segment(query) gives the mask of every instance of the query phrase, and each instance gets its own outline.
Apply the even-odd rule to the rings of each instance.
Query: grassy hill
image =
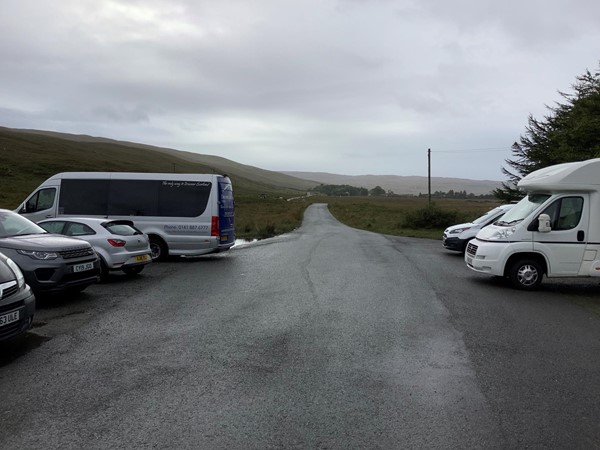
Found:
[[[33,130],[19,130],[0,127],[0,207],[13,209],[44,180],[56,173],[70,171],[98,171],[184,173],[209,173],[228,174],[232,179],[237,196],[259,194],[288,195],[297,195],[314,187],[318,183],[237,163],[217,156],[205,155],[95,137]]]

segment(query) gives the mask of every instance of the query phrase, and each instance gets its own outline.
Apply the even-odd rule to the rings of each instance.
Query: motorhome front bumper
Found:
[[[465,254],[465,261],[468,267],[475,271],[492,275],[502,276],[504,272],[504,265],[500,262],[504,245],[482,242],[475,239],[468,243]]]

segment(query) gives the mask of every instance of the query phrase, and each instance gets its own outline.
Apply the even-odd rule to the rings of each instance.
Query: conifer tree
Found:
[[[502,187],[493,192],[496,197],[505,201],[516,200],[524,195],[515,187],[519,180],[524,176],[538,169],[556,164],[600,157],[600,69],[593,74],[588,70],[582,75],[576,78],[576,82],[572,85],[573,93],[558,92],[565,101],[548,108],[549,114],[539,121],[530,114],[524,135],[511,146],[514,159],[505,159],[509,168],[503,167],[502,172],[508,177],[508,181],[502,183]]]

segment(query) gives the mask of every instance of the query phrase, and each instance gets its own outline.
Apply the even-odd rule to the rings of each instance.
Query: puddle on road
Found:
[[[33,350],[39,347],[44,343],[50,340],[50,337],[38,335],[32,332],[28,332],[21,337],[11,341],[3,342],[2,346],[0,349],[0,367],[3,367],[9,364]]]
[[[233,247],[237,247],[256,242],[259,240],[257,239],[248,240],[244,239],[236,239]]]

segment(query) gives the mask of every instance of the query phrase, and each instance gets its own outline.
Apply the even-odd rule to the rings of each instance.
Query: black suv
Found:
[[[12,338],[17,336],[23,333],[31,327],[32,322],[35,309],[35,298],[30,288],[25,282],[24,277],[18,266],[9,258],[0,253],[0,340]]]
[[[100,272],[100,263],[97,255],[89,243],[82,240],[47,233],[44,229],[22,216],[9,210],[0,209],[0,251],[13,260],[19,267],[24,275],[26,283],[30,286],[36,296],[69,291],[77,292],[98,281]]]

